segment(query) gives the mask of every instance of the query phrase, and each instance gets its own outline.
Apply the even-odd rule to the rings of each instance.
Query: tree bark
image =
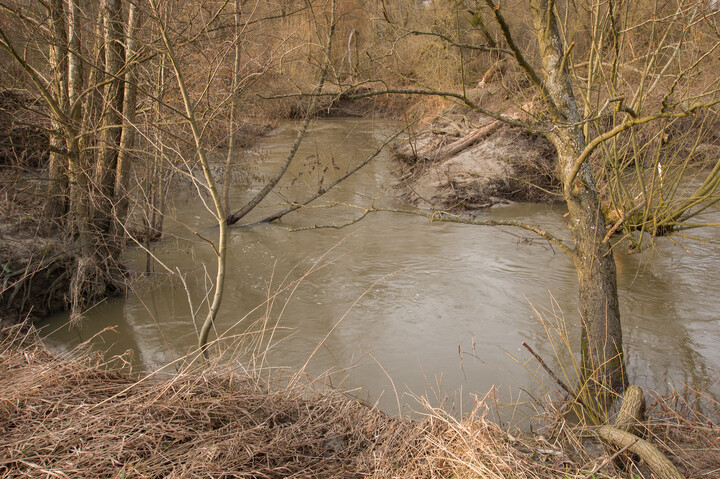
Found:
[[[541,87],[555,126],[548,136],[554,144],[558,153],[558,166],[564,197],[568,207],[570,228],[575,242],[573,259],[578,274],[579,290],[579,310],[582,327],[581,343],[583,380],[588,380],[599,390],[606,387],[618,391],[627,384],[623,362],[622,335],[617,290],[616,267],[610,246],[604,242],[605,220],[600,204],[594,179],[588,165],[584,164],[579,175],[573,179],[572,172],[575,161],[585,148],[585,139],[582,128],[582,124],[565,59],[566,55],[552,3],[547,0],[531,0],[531,8],[543,69],[543,83]]]
[[[49,155],[48,178],[48,194],[45,211],[48,217],[54,219],[59,219],[65,214],[67,207],[68,190],[67,169],[67,156],[61,153],[67,149],[62,123],[54,114],[51,120],[50,151]],[[67,32],[63,0],[52,0],[49,5],[50,13],[50,28],[52,36],[49,55],[50,65],[52,71],[53,85],[51,89],[60,110],[66,113],[68,100],[68,53]]]
[[[129,202],[129,193],[128,189],[130,168],[135,137],[136,105],[137,92],[136,61],[135,56],[138,50],[136,37],[141,15],[135,3],[131,2],[129,8],[126,37],[125,68],[125,80],[123,106],[123,121],[118,154],[114,192],[117,199],[117,204],[115,214],[115,236],[119,238],[124,236],[123,226],[126,220]]]

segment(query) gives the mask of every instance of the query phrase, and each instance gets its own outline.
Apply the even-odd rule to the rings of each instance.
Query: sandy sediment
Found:
[[[394,146],[394,155],[401,165],[401,177],[405,200],[414,205],[441,210],[472,210],[504,204],[514,201],[549,202],[560,200],[555,172],[555,152],[552,144],[545,138],[505,124],[491,118],[460,111],[457,106],[453,106],[435,117],[424,129],[409,136]]]

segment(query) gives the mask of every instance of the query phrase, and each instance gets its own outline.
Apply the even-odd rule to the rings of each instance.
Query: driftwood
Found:
[[[450,158],[482,140],[486,138],[499,129],[503,124],[497,120],[493,120],[469,133],[457,140],[444,146],[438,147],[438,138],[447,136],[449,133],[436,130],[425,132],[417,136],[415,142],[409,141],[405,142],[400,146],[395,146],[395,154],[405,161],[410,160],[428,159],[434,161],[442,161]]]
[[[434,152],[427,156],[434,160],[444,160],[457,154],[471,146],[496,131],[503,124],[498,120],[494,120],[462,138],[456,141],[438,149]]]

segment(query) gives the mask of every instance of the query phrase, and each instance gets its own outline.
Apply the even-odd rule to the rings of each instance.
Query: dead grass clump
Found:
[[[715,398],[703,392],[688,388],[680,391],[675,390],[670,394],[662,396],[655,394],[650,402],[648,432],[654,443],[659,444],[659,449],[674,461],[684,472],[687,477],[720,477],[720,425],[717,421],[720,417],[720,405]]]
[[[4,329],[0,343],[0,477],[170,477],[335,478],[383,477],[392,478],[540,478],[630,477],[613,469],[611,453],[583,451],[578,435],[566,426],[560,438],[510,434],[488,419],[485,398],[478,399],[472,413],[460,420],[440,408],[424,404],[424,420],[414,421],[394,418],[345,395],[298,376],[262,380],[260,372],[245,372],[216,364],[203,369],[186,366],[175,374],[138,377],[127,369],[124,357],[105,358],[77,350],[63,354],[47,351],[31,330],[16,327]],[[684,462],[689,477],[713,477],[709,471],[718,464],[717,426],[702,417],[677,414],[672,398],[655,402],[656,418],[648,426],[654,441],[660,441],[663,452]]]
[[[427,419],[419,423],[392,417],[348,397],[306,381],[290,381],[294,387],[273,385],[253,374],[240,374],[218,366],[203,370],[186,369],[170,377],[150,376],[138,379],[124,370],[121,358],[105,361],[98,356],[78,353],[60,354],[50,353],[32,336],[15,329],[6,335],[0,347],[0,473],[4,477],[343,477],[469,477],[480,470],[488,477],[501,477],[521,472],[520,477],[553,477],[531,473],[534,462],[529,455],[518,463],[517,450],[502,431],[479,414],[459,423],[442,411],[429,409]]]
[[[139,380],[123,370],[117,361],[108,363],[98,357],[78,354],[60,355],[49,353],[37,341],[6,339],[0,351],[0,432],[0,476],[8,477],[168,477],[358,477],[386,470],[388,476],[404,462],[403,455],[418,437],[411,423],[391,417],[337,393],[321,392],[311,387],[275,388],[253,376],[241,376],[220,368],[199,371],[185,370],[169,378],[146,377]]]

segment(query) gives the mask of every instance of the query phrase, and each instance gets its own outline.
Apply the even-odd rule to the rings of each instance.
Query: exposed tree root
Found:
[[[684,479],[684,477],[666,456],[661,453],[656,447],[649,442],[631,433],[612,426],[601,426],[598,430],[598,434],[602,440],[611,445],[618,448],[625,448],[630,452],[640,457],[652,471],[657,479]]]
[[[628,451],[619,455],[615,462],[616,466],[623,468],[624,464],[632,460],[633,455],[643,460],[658,479],[682,479],[683,477],[669,459],[652,444],[643,439],[646,435],[646,429],[644,425],[646,404],[642,388],[631,384],[626,390],[621,407],[617,415],[614,426],[605,425],[600,427],[597,432],[599,437],[614,449]]]

